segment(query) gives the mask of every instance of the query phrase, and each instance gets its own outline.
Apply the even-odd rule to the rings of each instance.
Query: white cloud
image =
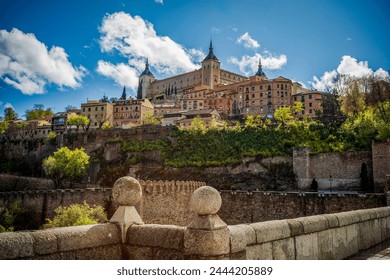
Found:
[[[325,91],[334,86],[334,79],[339,75],[352,76],[350,77],[360,78],[365,76],[369,76],[373,75],[381,79],[390,79],[389,73],[384,70],[380,68],[374,72],[368,65],[368,61],[362,61],[358,62],[357,59],[352,57],[348,55],[342,56],[342,58],[336,70],[327,71],[319,78],[313,75],[313,80],[308,83],[318,90]]]
[[[341,61],[338,67],[337,68],[337,72],[343,75],[349,75],[354,76],[358,78],[368,75],[370,75],[374,72],[368,67],[368,63],[369,62],[365,61],[358,62],[357,59],[351,57],[351,56],[347,55],[343,56]]]
[[[101,50],[104,52],[112,52],[116,51],[128,60],[128,66],[125,68],[119,64],[115,66],[107,62],[106,65],[110,65],[117,70],[129,71],[129,68],[136,72],[140,72],[144,69],[145,61],[148,57],[150,65],[160,74],[165,75],[171,75],[194,70],[200,67],[197,63],[204,57],[200,50],[192,49],[186,49],[166,36],[157,35],[152,24],[146,21],[139,16],[132,16],[123,12],[118,12],[104,17],[102,25],[99,29],[101,34],[100,43]],[[134,84],[134,81],[125,81],[122,79],[115,79],[116,82],[122,81],[128,84]],[[116,71],[117,75],[123,75]],[[103,71],[98,72],[104,75]],[[127,78],[132,80],[132,77]]]
[[[86,72],[85,68],[81,66],[75,67],[68,61],[68,56],[63,48],[54,46],[49,50],[46,45],[39,41],[33,33],[26,34],[15,28],[8,32],[5,30],[0,30],[0,77],[5,83],[9,84],[18,89],[25,94],[44,93],[44,89],[47,84],[54,84],[60,87],[67,87],[76,88],[80,86],[82,79]]]
[[[287,62],[287,56],[283,54],[279,55],[280,56],[270,54],[262,55],[257,53],[253,56],[244,55],[240,60],[235,57],[230,57],[228,60],[229,63],[235,64],[239,67],[240,71],[246,75],[254,75],[258,68],[259,59],[261,58],[263,69],[273,70],[282,68]]]
[[[336,70],[331,70],[333,71],[326,71],[322,76],[320,79],[315,76],[313,78],[313,82],[309,82],[309,84],[319,91],[326,91],[334,85],[334,80],[337,76],[338,74]]]
[[[97,72],[112,79],[118,84],[128,87],[134,90],[138,87],[138,74],[136,70],[128,65],[122,63],[114,65],[109,62],[107,62],[100,60],[98,63]]]
[[[245,48],[252,49],[256,49],[260,47],[260,45],[257,41],[252,38],[251,37],[248,32],[246,32],[241,36],[237,38],[237,43],[242,44],[243,44]]]
[[[156,3],[160,4],[164,4],[163,0],[155,0]]]

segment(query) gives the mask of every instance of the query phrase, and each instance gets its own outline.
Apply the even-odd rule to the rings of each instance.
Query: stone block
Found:
[[[335,214],[339,222],[339,225],[340,227],[348,225],[359,222],[360,220],[360,215],[356,213],[348,212],[340,212],[342,213],[337,213]]]
[[[320,231],[325,230],[329,228],[328,221],[325,217],[321,215],[316,215],[318,216],[301,217],[303,218],[296,219],[303,225],[304,234],[307,234]]]
[[[32,238],[33,236],[34,242],[34,252],[37,254],[41,255],[48,254],[52,254],[58,252],[58,245],[57,238],[55,234],[55,230],[49,229],[47,230],[43,230],[32,232],[31,233]]]
[[[273,259],[278,260],[294,260],[295,258],[295,250],[294,239],[292,238],[286,238],[288,239],[283,239],[272,242],[272,245]]]
[[[286,238],[290,237],[291,233],[289,223],[285,220],[276,220],[274,221],[270,221],[250,224],[253,228],[255,230],[257,242],[258,244],[267,242]]]
[[[389,216],[388,207],[384,207],[380,208],[375,208],[371,210],[373,210],[377,213],[377,217],[379,218],[383,218]]]
[[[256,238],[256,234],[253,228],[249,225],[244,224],[236,225],[236,227],[238,227],[244,230],[246,238],[246,243],[247,245],[256,244],[257,240]]]
[[[299,236],[295,236],[295,241],[296,259],[299,260],[310,260],[308,259],[317,260],[318,258],[318,235],[317,233],[313,233],[311,234],[303,235]]]
[[[246,259],[249,260],[271,260],[273,259],[272,244],[271,242],[267,242],[259,245],[248,246],[246,249]]]
[[[302,223],[298,220],[300,219],[290,219],[286,221],[288,222],[290,229],[291,237],[300,235],[304,234],[304,229]]]
[[[5,233],[0,233],[0,259],[17,259],[21,258],[32,257],[34,254],[33,246],[34,240],[31,236],[31,234],[27,232],[9,232]]]
[[[218,255],[225,255],[229,254],[230,248],[230,233],[227,227],[226,229],[222,229],[210,231],[190,229],[186,229],[184,232],[184,249],[185,255],[215,256]]]
[[[58,241],[59,251],[68,251],[81,249],[99,246],[109,245],[121,243],[121,232],[119,226],[115,224],[107,224],[91,225],[60,228],[53,230],[56,236]]]
[[[339,221],[336,215],[334,214],[324,214],[326,215],[322,215],[328,220],[329,228],[334,228],[339,226]]]
[[[184,232],[185,228],[171,225],[165,225],[150,224],[146,225],[136,225],[130,226],[127,232],[127,244],[133,246],[158,247],[172,249],[182,249],[183,245]]]
[[[333,246],[333,230],[323,230],[325,231],[318,232],[318,259],[321,260],[332,260],[334,259]]]
[[[180,251],[169,249],[153,248],[153,259],[156,260],[182,260],[184,259],[184,255],[182,251]]]
[[[152,260],[153,258],[153,252],[151,247],[137,247],[133,246],[125,245],[123,249],[123,255],[124,259],[131,260]]]
[[[359,252],[358,235],[358,224],[354,224],[352,225],[346,226],[346,255],[344,258],[351,256]]]
[[[216,214],[213,214],[209,215],[205,215],[201,216],[199,215],[195,215],[195,216],[187,228],[192,229],[214,230],[217,229],[226,228],[227,224],[217,215]]]
[[[102,246],[84,249],[78,250],[74,252],[75,254],[75,259],[78,260],[119,260],[123,259],[122,256],[122,251],[121,246],[122,245],[118,244],[116,245]]]
[[[243,229],[237,226],[228,226],[228,227],[230,234],[230,253],[236,253],[245,250],[247,243],[245,232]]]

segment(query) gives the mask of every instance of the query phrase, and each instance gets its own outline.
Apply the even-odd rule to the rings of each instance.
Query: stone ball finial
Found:
[[[193,211],[199,215],[216,214],[219,210],[221,206],[222,202],[221,197],[219,193],[215,188],[208,186],[202,186],[194,191],[191,197],[190,202],[190,207]]]
[[[140,200],[142,196],[142,188],[139,182],[135,178],[128,176],[124,177],[120,177],[114,184],[112,192],[113,199],[115,203],[116,203],[120,206],[133,206],[137,204]]]

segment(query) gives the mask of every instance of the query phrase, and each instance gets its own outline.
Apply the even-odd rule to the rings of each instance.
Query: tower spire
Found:
[[[255,75],[256,76],[261,76],[266,77],[266,76],[262,69],[261,56],[259,59],[258,70]]]
[[[144,71],[141,73],[141,77],[143,75],[147,75],[154,76],[153,74],[149,69],[149,64],[148,59],[147,57],[145,63],[145,67]]]
[[[212,39],[210,39],[209,52],[205,59],[203,61],[211,59],[219,61],[218,60],[216,56],[215,56],[213,52]]]

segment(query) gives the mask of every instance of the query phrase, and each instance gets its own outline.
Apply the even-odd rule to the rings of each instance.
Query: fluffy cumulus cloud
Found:
[[[6,83],[18,89],[23,93],[28,95],[35,94],[44,93],[46,84],[55,84],[61,88],[65,87],[76,88],[80,86],[82,79],[86,72],[85,68],[73,66],[68,59],[68,55],[63,48],[54,46],[50,49],[36,38],[34,34],[26,34],[19,30],[14,28],[9,32],[5,30],[0,30],[0,78]]]
[[[103,75],[108,77],[112,79],[118,84],[131,88],[135,89],[138,85],[138,74],[136,70],[128,65],[121,63],[114,65],[111,63],[100,60],[98,63],[97,71]]]
[[[381,79],[390,79],[389,73],[381,68],[375,71],[368,67],[368,61],[357,61],[357,59],[352,57],[348,55],[342,57],[337,69],[331,71],[327,71],[319,78],[315,76],[313,77],[313,81],[309,82],[314,88],[318,90],[325,91],[332,87],[334,83],[335,78],[339,75],[344,75],[359,78],[366,76],[374,76]]]
[[[237,65],[242,73],[246,75],[252,75],[257,72],[259,61],[260,58],[262,63],[263,69],[273,70],[282,68],[287,62],[287,56],[283,54],[279,55],[274,55],[270,53],[263,55],[257,53],[252,56],[245,55],[240,59],[234,57],[230,57],[227,62]]]
[[[244,47],[250,49],[256,49],[260,47],[260,44],[250,36],[248,32],[244,33],[244,34],[237,38],[237,43],[242,44],[243,44]]]
[[[161,75],[171,75],[193,70],[199,68],[198,61],[204,57],[204,53],[199,50],[193,49],[186,49],[182,46],[166,36],[161,36],[156,33],[152,24],[137,16],[133,16],[123,12],[118,12],[104,17],[102,24],[99,30],[101,34],[100,43],[101,50],[104,52],[117,52],[122,56],[126,58],[128,62],[128,67],[118,67],[121,65],[115,65],[115,69],[125,71],[129,71],[130,68],[139,73],[143,70],[145,58],[148,58],[151,66]],[[113,78],[118,84],[122,79],[122,73],[119,71],[115,71],[109,77]],[[134,76],[129,76],[125,84],[138,85],[138,78]],[[103,68],[98,66],[97,71],[103,75],[109,76],[104,72],[100,70]],[[136,81],[130,81],[130,79],[136,79]],[[101,60],[100,66],[104,64]]]

